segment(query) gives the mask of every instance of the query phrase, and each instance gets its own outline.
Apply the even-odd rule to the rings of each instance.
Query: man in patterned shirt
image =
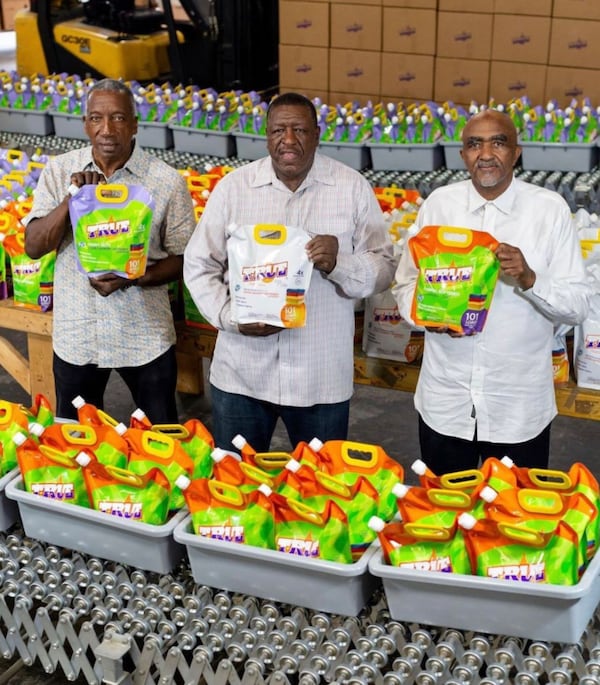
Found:
[[[141,149],[135,140],[137,122],[134,98],[129,88],[120,81],[104,78],[88,91],[84,127],[92,145],[52,157],[44,168],[34,195],[32,210],[26,218],[26,252],[35,259],[57,249],[54,287],[53,364],[57,402],[56,416],[75,419],[76,414],[71,402],[78,395],[101,409],[110,371],[115,368],[127,385],[138,407],[142,408],[153,423],[178,423],[175,393],[177,372],[175,354],[176,338],[167,285],[181,277],[184,250],[195,226],[192,201],[183,178],[175,169]],[[91,278],[79,271],[69,216],[69,198],[81,185],[111,183],[144,186],[155,200],[146,273],[135,281],[111,274]]]

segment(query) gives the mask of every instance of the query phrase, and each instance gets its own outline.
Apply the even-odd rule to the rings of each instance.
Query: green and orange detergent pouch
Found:
[[[17,448],[12,438],[19,433],[23,433],[28,436],[30,431],[29,427],[34,418],[28,410],[20,404],[14,403],[4,400],[0,400],[0,476],[4,475],[13,469],[17,466]]]
[[[33,417],[35,422],[45,427],[52,425],[55,421],[55,416],[50,402],[46,396],[40,393],[35,395],[34,401],[29,410]]]
[[[385,520],[391,520],[396,513],[396,499],[392,491],[395,484],[404,482],[404,470],[402,466],[388,455],[381,446],[344,440],[333,440],[323,443],[314,437],[309,443],[311,449],[319,455],[323,463],[323,469],[330,475],[338,478],[347,485],[351,485],[361,476],[365,477],[375,488],[379,494],[378,516]]]
[[[301,228],[276,224],[239,225],[233,224],[228,227],[227,251],[229,267],[229,286],[231,297],[231,320],[236,323],[253,323],[260,322],[286,328],[305,327],[306,319],[305,294],[310,284],[313,266],[306,253],[305,247],[311,237]]]
[[[16,446],[18,463],[25,490],[32,494],[46,498],[86,507],[90,506],[88,495],[80,465],[74,459],[50,447],[38,444],[32,437],[22,433],[17,433],[13,438]]]
[[[328,498],[337,503],[347,516],[350,535],[350,542],[353,559],[357,560],[375,538],[375,534],[368,526],[368,520],[378,512],[379,496],[375,487],[362,475],[352,485],[348,485],[339,478],[315,469],[292,458],[278,477],[274,479],[275,491],[286,498],[301,501],[308,506],[319,511],[323,509]]]
[[[387,564],[395,567],[414,570],[464,574],[471,575],[471,563],[465,545],[463,536],[455,520],[449,527],[440,523],[402,522],[392,522],[387,524],[378,517],[373,517],[368,524],[376,533],[381,545],[384,558]]]
[[[149,192],[142,186],[118,184],[100,184],[96,185],[83,185],[69,201],[69,211],[79,269],[90,277],[110,273],[129,279],[139,278],[145,274],[155,202]]]
[[[577,492],[566,496],[555,491],[526,488],[505,490],[499,493],[490,487],[485,487],[479,495],[485,503],[485,516],[493,520],[506,522],[533,530],[544,532],[552,531],[559,520],[568,523],[578,536],[578,556],[577,561],[580,575],[582,574],[596,550],[598,542],[596,537],[598,510],[583,493]]]
[[[435,474],[422,460],[418,459],[411,464],[411,470],[418,476],[420,485],[427,489],[438,489],[463,491],[469,493],[473,492],[484,485],[484,477],[482,472],[478,469],[468,469],[460,471],[450,472],[439,475]]]
[[[181,475],[192,476],[194,469],[194,464],[191,458],[176,440],[168,435],[152,430],[143,430],[132,428],[128,428],[120,422],[115,430],[123,436],[129,446],[128,470],[134,474],[143,475],[156,468],[163,472],[170,485],[169,510],[180,510],[185,504],[185,500],[180,488],[175,485],[176,479]]]
[[[191,480],[184,475],[177,479],[177,485],[183,492],[191,517],[194,532],[199,536],[248,545],[271,550],[275,548],[275,524],[272,504],[269,498],[272,489],[263,484],[251,491],[244,492],[239,487],[215,479],[203,478]]]
[[[92,452],[97,460],[103,464],[125,468],[128,462],[129,448],[127,443],[111,425],[94,425],[74,423],[56,423],[47,427],[40,435],[40,443],[56,450],[66,455],[74,458],[82,450]]]
[[[247,441],[241,434],[237,434],[232,441],[233,446],[240,452],[242,462],[256,468],[274,478],[282,474],[284,468],[292,457],[291,453],[283,452],[257,452]]]
[[[499,272],[499,263],[494,253],[499,243],[486,232],[451,226],[425,226],[407,242],[415,264],[419,271],[412,304],[411,316],[415,324],[427,327],[445,327],[462,334],[470,334],[482,332],[491,303]]]
[[[281,552],[305,558],[311,558],[345,564],[353,562],[348,517],[338,504],[331,499],[327,499],[322,508],[314,508],[301,501],[287,498],[274,492],[270,497],[273,503],[275,516],[275,548]]]
[[[77,411],[78,419],[78,423],[93,426],[109,426],[114,428],[119,422],[104,411],[98,408],[93,404],[86,402],[84,398],[78,395],[72,400],[72,404]]]
[[[462,514],[458,520],[458,525],[462,528],[474,575],[515,582],[542,583],[561,585],[575,585],[579,578],[577,559],[578,555],[578,544],[577,535],[570,525],[560,520],[551,532],[543,532],[506,522],[501,522],[486,518],[477,520],[468,514]]]
[[[53,251],[37,259],[32,259],[25,254],[24,237],[24,229],[10,235],[0,234],[0,240],[9,256],[12,276],[13,296],[15,305],[38,310],[45,312],[53,309],[54,271],[57,252]]]
[[[167,478],[159,468],[152,468],[141,476],[127,469],[102,464],[90,454],[82,450],[75,459],[82,469],[90,503],[93,509],[114,517],[154,525],[163,525],[168,519],[171,486]]]
[[[468,492],[464,490],[436,488],[410,487],[400,483],[394,486],[393,490],[401,520],[406,523],[417,523],[447,528],[455,524],[457,517],[462,513],[471,513],[478,518],[484,515],[484,506],[476,491]]]
[[[220,481],[239,487],[244,492],[252,491],[264,483],[271,489],[275,486],[271,475],[254,464],[245,462],[240,456],[217,447],[212,451],[211,456],[213,462],[213,478]]]
[[[6,265],[7,263],[7,258],[3,244],[3,241],[0,241],[0,300],[6,299],[8,296],[8,286]]]

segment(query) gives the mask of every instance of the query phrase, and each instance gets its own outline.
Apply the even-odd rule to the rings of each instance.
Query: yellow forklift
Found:
[[[277,0],[180,0],[185,19],[175,19],[171,0],[161,0],[161,6],[154,6],[156,0],[140,0],[148,4],[141,7],[135,5],[139,0],[31,0],[30,10],[20,10],[15,19],[17,72],[22,75],[63,73],[95,78],[109,77],[136,80],[142,83],[170,81],[186,85],[194,83],[202,87],[212,87],[220,91],[232,89],[268,91],[275,88],[278,81],[278,27]]]

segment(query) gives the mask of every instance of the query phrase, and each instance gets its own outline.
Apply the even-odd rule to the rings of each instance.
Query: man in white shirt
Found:
[[[299,441],[341,439],[347,438],[350,398],[353,391],[354,300],[383,290],[391,284],[396,264],[384,218],[371,186],[359,172],[317,152],[320,136],[314,103],[298,93],[283,93],[272,101],[267,112],[267,156],[231,172],[216,185],[184,254],[184,280],[199,310],[219,331],[210,372],[213,431],[216,445],[229,450],[235,433],[241,433],[256,451],[267,451],[278,418],[284,421],[293,448]],[[306,298],[306,326],[289,329],[263,323],[232,323],[227,244],[233,225],[276,224],[300,227],[311,236],[305,250],[314,267]]]
[[[416,221],[417,229],[429,225],[448,225],[486,231],[500,242],[496,252],[501,270],[483,331],[467,336],[442,328],[426,329],[424,354],[414,402],[418,412],[421,457],[435,474],[477,467],[487,456],[510,456],[518,466],[548,467],[551,423],[557,413],[551,357],[554,323],[577,324],[587,316],[590,289],[586,282],[580,247],[568,205],[558,193],[513,178],[513,168],[520,155],[516,129],[509,116],[494,110],[487,110],[471,118],[463,130],[462,157],[472,178],[437,189],[424,201]],[[409,250],[405,250],[397,269],[394,291],[401,314],[409,320],[418,271]]]

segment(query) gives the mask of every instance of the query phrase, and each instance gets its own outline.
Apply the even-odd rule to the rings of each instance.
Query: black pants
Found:
[[[510,457],[517,466],[523,467],[548,468],[551,424],[546,427],[539,435],[532,439],[521,443],[495,443],[480,441],[476,437],[471,441],[438,433],[429,427],[419,415],[419,437],[421,453],[421,458],[430,469],[437,475],[463,470],[476,468],[488,457],[493,456],[500,459],[504,456]]]
[[[164,353],[145,365],[134,367],[123,367],[114,369],[123,379],[130,391],[136,406],[144,411],[153,424],[179,423],[175,398],[177,375],[175,347],[173,346]],[[112,368],[99,368],[93,364],[78,366],[66,362],[54,354],[53,363],[56,397],[56,416],[71,419],[77,419],[77,412],[71,402],[77,395],[81,395],[85,401],[101,409],[104,409],[104,394]]]

